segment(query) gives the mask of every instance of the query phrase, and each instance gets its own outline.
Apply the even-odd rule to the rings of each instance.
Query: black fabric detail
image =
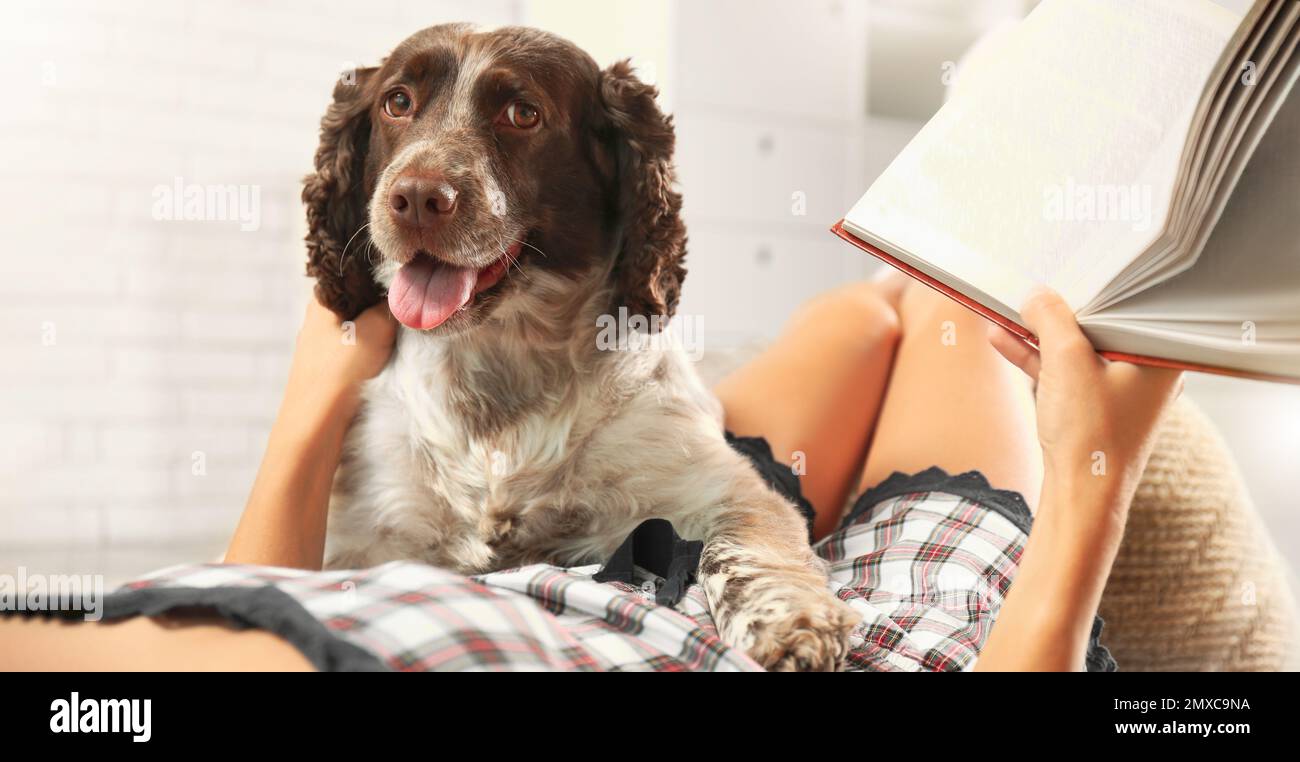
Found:
[[[1098,614],[1094,619],[1089,639],[1088,649],[1085,658],[1085,667],[1087,672],[1119,672],[1118,664],[1107,647],[1100,642],[1101,634],[1104,627],[1104,621]]]
[[[1032,515],[1021,494],[1015,491],[994,489],[980,471],[973,471],[952,475],[937,466],[911,475],[895,472],[882,482],[863,493],[855,502],[842,524],[854,523],[880,503],[903,495],[925,492],[938,492],[955,495],[980,504],[1004,517],[1025,534],[1029,533],[1032,523]]]
[[[296,648],[321,672],[362,672],[391,671],[382,661],[366,650],[335,635],[288,594],[274,587],[266,586],[258,588],[235,587],[193,588],[144,588],[110,593],[104,599],[104,620],[111,620],[139,616],[156,616],[179,609],[208,608],[238,628],[259,628],[279,635]]]
[[[933,467],[911,475],[895,472],[882,482],[863,493],[843,521],[843,526],[857,521],[882,502],[904,495],[927,492],[936,492],[955,495],[980,504],[1002,516],[1027,535],[1031,530],[1033,517],[1021,494],[1015,491],[994,489],[981,472],[974,470],[952,476],[939,467]],[[1118,665],[1109,650],[1099,642],[1104,623],[1100,616],[1095,616],[1085,660],[1086,670],[1090,672],[1118,672]]]
[[[727,443],[735,450],[748,458],[753,466],[768,486],[794,504],[805,519],[811,541],[815,516],[815,512],[810,502],[803,496],[799,478],[790,466],[776,460],[766,439],[761,437],[742,437],[724,431]]]
[[[665,606],[675,606],[685,594],[687,587],[695,580],[703,545],[702,541],[681,539],[668,519],[654,518],[642,522],[624,541],[601,570],[592,577],[594,581],[603,583],[613,581],[636,585],[636,571],[638,567],[661,579],[656,586],[656,603]]]

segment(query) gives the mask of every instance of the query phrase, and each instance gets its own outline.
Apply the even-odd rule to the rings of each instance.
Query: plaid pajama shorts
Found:
[[[700,585],[690,585],[675,605],[657,605],[654,582],[594,582],[599,566],[561,567],[534,565],[467,577],[415,562],[395,562],[365,570],[313,572],[273,568],[214,564],[173,567],[132,583],[105,598],[104,617],[110,619],[202,607],[239,624],[276,632],[300,649],[319,670],[391,670],[762,671],[747,655],[720,642]],[[958,671],[972,666],[1015,576],[1031,519],[1019,494],[992,489],[978,472],[950,476],[937,468],[913,475],[896,474],[858,499],[840,529],[814,547],[831,566],[829,589],[855,609],[864,620],[852,634],[847,668],[851,671]],[[1088,668],[1115,669],[1107,651],[1096,643],[1098,621]]]

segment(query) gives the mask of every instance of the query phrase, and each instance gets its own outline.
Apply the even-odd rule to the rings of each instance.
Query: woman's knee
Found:
[[[902,294],[898,314],[902,333],[915,342],[935,341],[947,348],[962,348],[981,353],[986,351],[994,353],[987,341],[988,323],[986,318],[951,298],[919,282],[915,282],[907,287]]]
[[[854,282],[820,294],[802,305],[791,318],[789,327],[791,332],[803,329],[814,329],[823,337],[832,336],[848,350],[878,351],[881,346],[896,343],[901,333],[899,314],[884,291],[885,287],[873,282]]]

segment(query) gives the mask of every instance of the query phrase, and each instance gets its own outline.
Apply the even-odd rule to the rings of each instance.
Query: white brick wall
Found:
[[[0,567],[39,566],[43,557],[76,567],[76,557],[113,565],[113,553],[160,563],[159,546],[216,552],[233,527],[253,478],[287,371],[290,347],[306,297],[300,179],[310,170],[319,121],[339,70],[375,62],[403,37],[424,25],[455,20],[511,24],[521,16],[516,0],[469,0],[336,2],[239,0],[221,3],[69,0],[19,0],[0,7],[0,59],[9,103],[0,114],[0,467]],[[153,189],[181,177],[186,184],[260,186],[260,229],[243,233],[237,221],[177,222],[153,219]],[[202,453],[205,475],[194,475],[195,453]]]

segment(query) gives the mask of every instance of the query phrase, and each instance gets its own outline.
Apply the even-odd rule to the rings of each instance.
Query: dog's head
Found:
[[[408,327],[444,333],[467,331],[529,288],[529,273],[547,271],[577,283],[592,273],[608,273],[612,310],[625,305],[631,315],[672,316],[684,274],[685,233],[671,163],[674,139],[671,121],[656,107],[654,88],[638,81],[625,61],[602,70],[579,48],[551,34],[521,27],[479,33],[462,24],[428,28],[406,39],[379,67],[362,69],[340,79],[322,125],[315,173],[307,178],[303,193],[308,215],[308,274],[316,278],[319,299],[347,319],[380,299],[386,289],[393,314]]]

